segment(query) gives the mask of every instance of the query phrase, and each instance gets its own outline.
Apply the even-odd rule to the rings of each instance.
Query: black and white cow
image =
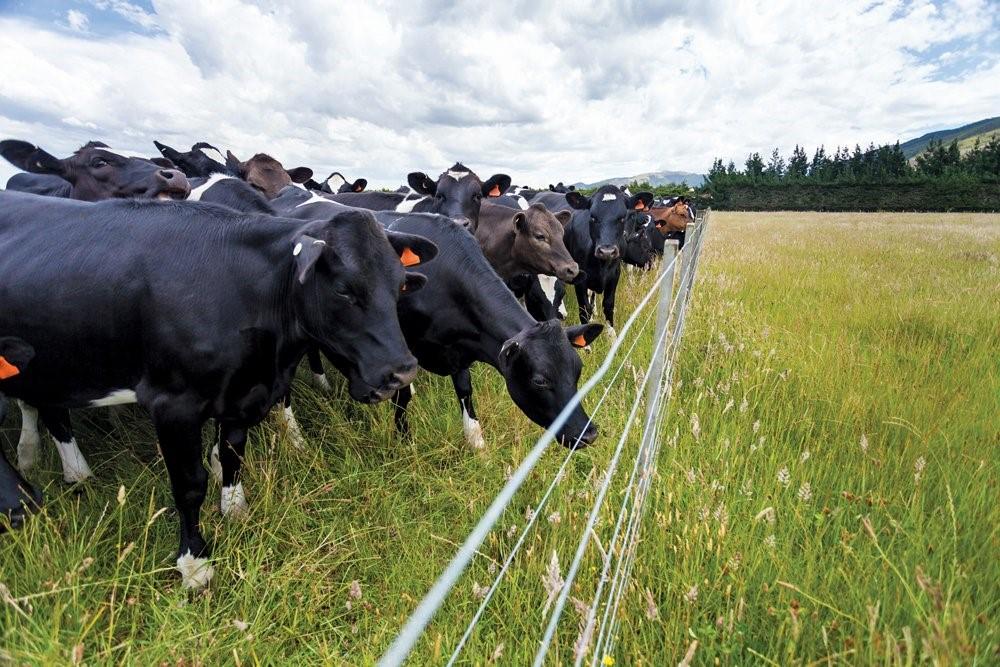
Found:
[[[346,205],[373,210],[389,210],[397,212],[426,212],[444,215],[473,232],[477,227],[481,203],[486,198],[500,197],[510,185],[510,177],[505,174],[495,174],[484,182],[475,173],[461,163],[457,163],[441,174],[435,182],[422,172],[413,172],[408,175],[408,182],[411,189],[409,193],[383,193],[379,192],[349,193],[333,195],[332,199]]]
[[[363,178],[359,178],[350,183],[340,172],[332,172],[316,189],[328,194],[349,193],[358,193],[363,192],[367,186],[367,180]],[[307,189],[309,187],[307,182]]]
[[[42,501],[41,493],[32,487],[28,483],[10,464],[0,449],[0,518],[4,518],[14,528],[19,527],[28,512],[39,507]],[[0,392],[8,379],[21,374],[34,355],[34,349],[22,340],[14,337],[0,337]],[[4,421],[7,411],[7,401],[4,395],[0,393],[0,425]],[[0,520],[0,533],[6,529],[4,523]]]
[[[113,198],[184,199],[190,190],[187,177],[164,158],[149,158],[113,149],[100,142],[90,142],[68,157],[61,160],[28,142],[17,140],[0,140],[0,154],[13,165],[29,173],[15,175],[8,181],[7,190],[61,196],[87,201],[95,201]],[[47,191],[55,184],[51,177],[58,177],[70,185],[67,196],[64,186],[59,192]],[[34,174],[46,177],[39,180]]]
[[[212,574],[207,545],[199,529],[200,509],[206,493],[207,474],[202,464],[201,429],[206,419],[216,419],[221,430],[223,462],[242,456],[248,428],[260,422],[287,391],[295,369],[308,346],[318,345],[349,379],[349,394],[359,402],[381,401],[410,382],[418,367],[400,332],[396,309],[400,291],[417,292],[426,278],[404,270],[399,257],[431,258],[437,250],[426,238],[384,231],[368,213],[350,212],[310,223],[232,212],[218,206],[186,202],[109,201],[91,204],[10,192],[0,194],[0,283],[3,287],[0,333],[19,332],[35,349],[31,372],[5,379],[4,392],[38,407],[43,415],[75,408],[137,402],[148,412],[156,431],[181,522],[178,566],[187,587],[205,586]],[[237,504],[241,495],[237,479],[224,479],[224,491]]]
[[[182,153],[171,147],[154,140],[154,144],[164,158],[168,159],[190,178],[206,178],[214,174],[224,174],[237,175],[226,164],[226,157],[219,149],[205,142],[195,143],[188,152]]]
[[[644,192],[629,196],[613,185],[604,185],[589,197],[575,190],[567,193],[539,193],[531,203],[542,203],[552,210],[560,210],[567,205],[574,210],[573,218],[567,226],[564,238],[567,247],[586,275],[586,280],[574,284],[582,323],[590,322],[595,305],[589,293],[602,294],[602,308],[607,322],[613,329],[615,296],[621,268],[621,261],[625,240],[626,222],[631,211],[648,209],[653,201],[652,193]]]

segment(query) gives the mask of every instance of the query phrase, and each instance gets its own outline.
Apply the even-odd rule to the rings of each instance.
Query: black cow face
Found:
[[[427,281],[423,275],[406,271],[407,267],[416,266],[433,258],[438,250],[434,244],[420,236],[384,231],[370,213],[361,211],[341,212],[329,221],[312,222],[303,227],[291,251],[296,259],[297,285],[297,309],[304,329],[349,381],[349,392],[356,401],[372,403],[382,400],[411,381],[417,370],[417,361],[409,351],[400,329],[397,312],[399,294],[417,291]]]
[[[652,217],[648,214],[637,211],[632,211],[627,214],[624,231],[622,259],[625,263],[640,267],[647,267],[653,259],[653,247],[646,228],[652,224]]]
[[[422,172],[413,172],[408,175],[408,183],[417,193],[433,197],[433,204],[429,212],[437,213],[448,217],[474,233],[478,225],[481,203],[484,198],[501,196],[511,184],[511,178],[505,174],[495,174],[484,182],[472,171],[460,163],[456,163],[452,168],[441,174],[436,182]]]
[[[215,173],[237,175],[228,168],[225,163],[226,158],[218,149],[208,143],[200,142],[193,145],[190,151],[183,153],[157,141],[152,142],[163,156],[179,168],[189,178],[208,177]]]
[[[16,140],[0,141],[0,155],[16,166],[28,172],[60,176],[72,185],[70,198],[87,201],[95,201],[114,198],[139,198],[184,199],[190,191],[190,186],[184,174],[176,169],[170,161],[162,158],[147,159],[117,151],[100,142],[90,142],[66,159],[59,159],[27,142]]]
[[[602,324],[589,324],[563,328],[555,321],[540,322],[523,331],[503,344],[500,355],[500,369],[505,379],[509,393],[517,406],[534,422],[547,428],[565,407],[576,392],[583,365],[575,349],[585,347],[598,337],[603,328]],[[598,431],[581,406],[576,406],[562,429],[556,435],[564,447],[585,446],[597,439]]]
[[[617,260],[621,254],[620,246],[624,236],[626,216],[632,210],[645,210],[651,206],[654,196],[650,193],[644,192],[631,196],[624,195],[618,187],[611,185],[605,185],[589,197],[575,191],[566,192],[566,200],[574,209],[590,211],[590,234],[594,249],[594,256],[599,260],[607,262]]]

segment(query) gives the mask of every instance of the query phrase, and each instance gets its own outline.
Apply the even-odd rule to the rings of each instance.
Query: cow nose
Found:
[[[169,169],[162,169],[158,172],[158,176],[162,179],[168,181],[178,181],[185,177],[179,170]]]
[[[596,258],[611,260],[617,258],[619,254],[619,250],[617,246],[598,246],[595,251]]]
[[[389,374],[386,380],[385,384],[395,390],[410,384],[416,376],[418,368],[416,359],[412,359],[395,371]]]
[[[571,282],[577,276],[579,272],[579,268],[577,264],[573,263],[564,267],[564,269],[562,270],[560,278],[567,282]]]

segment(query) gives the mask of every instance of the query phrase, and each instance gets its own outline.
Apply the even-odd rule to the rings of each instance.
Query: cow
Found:
[[[30,192],[36,194],[57,194],[36,190],[32,174],[57,177],[70,184],[68,198],[86,201],[95,201],[113,198],[182,199],[189,193],[190,187],[186,177],[167,160],[160,158],[147,159],[110,148],[102,142],[89,142],[67,158],[59,159],[28,142],[17,140],[0,140],[0,154],[13,165],[30,174],[12,176],[7,185],[8,190]],[[44,178],[44,184],[55,184],[51,178]],[[67,196],[64,189],[56,196]]]
[[[548,191],[563,194],[576,190],[575,186],[571,185],[566,187],[562,182],[559,182],[555,185],[549,184]]]
[[[613,334],[615,295],[620,274],[620,267],[628,215],[632,211],[645,211],[653,203],[653,195],[647,191],[627,196],[615,185],[605,185],[588,197],[577,191],[572,191],[565,194],[541,193],[534,198],[531,203],[542,203],[552,210],[573,209],[573,217],[567,226],[564,238],[567,247],[586,275],[586,280],[577,282],[574,286],[579,306],[580,322],[590,322],[595,307],[588,292],[602,295],[602,308],[607,322]]]
[[[307,183],[307,189],[316,189],[324,193],[330,194],[349,193],[347,192],[359,193],[364,191],[367,186],[367,180],[363,178],[359,178],[350,183],[340,172],[333,172],[320,184],[318,188],[309,188]]]
[[[661,206],[654,206],[649,211],[653,219],[654,229],[648,233],[654,248],[659,254],[663,254],[663,240],[669,238],[679,240],[679,247],[683,247],[687,225],[695,219],[692,208],[685,197],[676,197],[668,200]]]
[[[195,143],[188,152],[182,153],[171,147],[154,140],[154,144],[164,158],[168,159],[190,178],[207,178],[214,174],[224,174],[237,175],[226,164],[226,157],[219,149],[205,142]]]
[[[475,173],[461,163],[457,163],[441,174],[435,182],[422,172],[413,172],[408,175],[408,181],[411,191],[407,193],[348,193],[333,195],[332,199],[346,205],[374,210],[390,210],[398,212],[427,212],[445,215],[474,233],[478,223],[481,203],[484,199],[499,197],[510,187],[510,177],[505,174],[495,174],[484,182]]]
[[[202,464],[201,430],[207,418],[219,423],[223,461],[242,456],[248,428],[260,422],[287,391],[295,369],[309,344],[319,346],[348,378],[351,398],[368,403],[381,401],[410,382],[418,367],[400,332],[396,308],[400,292],[418,293],[425,276],[405,271],[400,258],[412,264],[434,257],[436,246],[422,237],[383,230],[367,212],[348,212],[310,223],[241,213],[198,202],[113,201],[90,204],[9,192],[0,193],[0,282],[4,294],[0,333],[18,331],[35,349],[31,372],[6,379],[3,392],[38,407],[42,414],[76,408],[137,402],[151,418],[170,480],[181,526],[177,564],[185,588],[205,586],[214,572],[208,562],[209,550],[198,524],[208,476]],[[243,495],[239,479],[224,479],[223,495],[238,506]]]
[[[523,211],[488,203],[482,205],[479,223],[475,235],[488,261],[505,281],[526,273],[554,276],[571,283],[579,273],[579,267],[570,255],[563,241],[564,228],[572,216],[568,210],[552,214],[541,204],[536,204]]]
[[[624,242],[622,252],[622,260],[625,264],[645,269],[650,268],[654,253],[652,240],[649,234],[650,229],[656,229],[650,214],[638,211],[630,211],[626,219],[624,234]]]
[[[547,428],[575,393],[583,366],[574,348],[584,348],[602,332],[601,324],[589,324],[564,328],[554,321],[538,322],[527,313],[486,260],[474,238],[435,214],[378,214],[389,230],[416,234],[432,240],[440,250],[439,258],[422,270],[428,276],[428,287],[417,294],[404,293],[399,302],[399,318],[406,340],[422,368],[436,374],[451,376],[458,399],[466,441],[475,449],[485,445],[473,402],[469,366],[478,360],[500,371],[513,402],[536,424]],[[562,444],[571,447],[588,445],[597,438],[597,428],[579,405],[556,435]],[[413,394],[407,386],[394,397],[396,426],[403,433],[409,431],[405,412]]]
[[[313,172],[307,167],[297,167],[287,171],[280,162],[269,155],[262,153],[257,154],[247,161],[240,161],[231,151],[227,151],[226,165],[231,172],[247,182],[269,199],[275,198],[284,187],[295,184],[304,189],[303,183],[312,178]]]
[[[23,522],[28,511],[40,507],[42,500],[41,493],[32,487],[28,483],[10,464],[0,449],[0,517],[4,517],[13,528],[19,527]],[[13,337],[0,337],[0,392],[8,379],[22,373],[34,355],[34,349],[21,339]],[[0,425],[4,421],[7,410],[7,399],[0,393]],[[5,530],[4,522],[0,522],[0,533]]]

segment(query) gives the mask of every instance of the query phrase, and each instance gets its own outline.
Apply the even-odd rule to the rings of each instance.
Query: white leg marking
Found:
[[[181,573],[183,587],[190,589],[198,589],[207,586],[214,575],[214,569],[205,558],[195,558],[189,551],[177,559],[177,569]]]
[[[608,338],[611,344],[614,343],[617,337],[617,333],[614,327],[608,324],[605,329],[605,334]]]
[[[216,482],[221,484],[223,478],[223,474],[220,457],[219,443],[216,443],[213,447],[210,454],[210,470]]]
[[[246,514],[248,506],[243,488],[242,483],[238,483],[234,486],[224,486],[221,491],[221,511],[224,516],[231,516],[238,517]]]
[[[75,438],[71,438],[70,442],[62,443],[52,437],[62,462],[64,479],[67,483],[74,483],[81,482],[92,476],[92,472],[85,458],[77,445]]]
[[[467,444],[475,450],[482,450],[485,446],[482,428],[479,421],[471,418],[463,405],[462,415],[463,419],[463,430]]]
[[[333,390],[325,373],[313,373],[313,386],[318,390],[325,393],[328,393]]]
[[[408,385],[410,389],[411,397],[415,396],[416,392],[415,387],[415,380]]]
[[[292,407],[283,407],[283,417],[285,424],[286,434],[291,444],[297,448],[302,449],[305,447],[305,441],[300,427],[296,419]]]
[[[36,409],[19,400],[17,402],[21,412],[22,423],[20,436],[17,448],[18,467],[22,472],[26,472],[35,466],[38,460],[40,443],[40,437],[37,426],[38,413]]]

